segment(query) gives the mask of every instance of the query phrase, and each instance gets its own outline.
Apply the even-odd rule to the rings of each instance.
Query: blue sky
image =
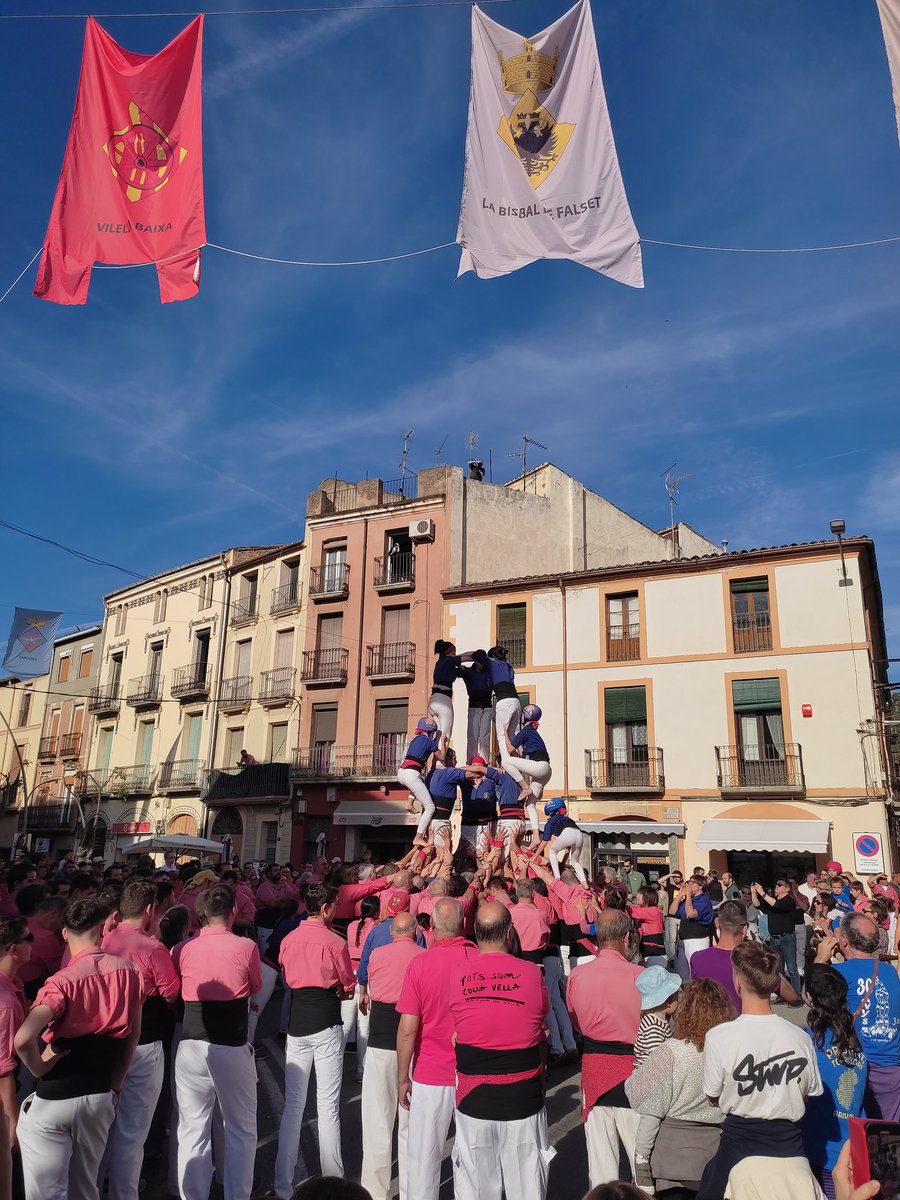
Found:
[[[476,430],[497,482],[517,473],[513,452],[523,431],[549,446],[546,456],[651,526],[668,520],[661,474],[675,460],[684,482],[679,515],[713,539],[738,548],[824,537],[834,516],[875,537],[894,652],[900,632],[900,455],[897,412],[900,244],[832,254],[731,256],[645,246],[646,290],[636,292],[569,263],[539,263],[501,280],[456,279],[456,250],[382,266],[312,270],[266,265],[206,250],[199,298],[161,307],[152,269],[95,272],[87,307],[65,309],[31,298],[34,268],[0,310],[0,393],[5,416],[3,517],[148,574],[234,544],[281,542],[301,536],[306,493],[326,475],[396,477],[404,428],[414,429],[411,466],[428,466],[446,435],[443,461],[463,462],[466,433]],[[638,229],[647,238],[740,246],[789,246],[854,241],[900,234],[900,161],[887,66],[874,0],[595,0],[595,26],[623,175]],[[209,240],[259,254],[293,258],[353,259],[395,254],[453,240],[458,215],[469,76],[469,9],[464,7],[208,18],[205,37],[205,181]],[[83,20],[3,22],[0,41],[1,157],[7,169],[0,197],[0,293],[43,239],[71,117],[83,36]],[[99,597],[127,579],[0,530],[0,623],[15,603],[64,610],[68,624],[100,614]],[[155,53],[188,21],[113,18],[101,21],[129,49]],[[551,23],[567,6],[523,1],[486,7],[492,18],[527,35]],[[43,0],[4,0],[0,12],[44,8]],[[77,12],[78,0],[51,0],[50,11]],[[121,11],[147,9],[147,0],[120,0]]]

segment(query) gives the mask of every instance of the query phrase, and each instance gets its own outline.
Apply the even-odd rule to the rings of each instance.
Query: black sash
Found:
[[[450,697],[453,695],[452,687],[444,684],[435,682],[433,683],[432,694],[438,694]]]
[[[187,1040],[199,1040],[218,1045],[241,1046],[247,1044],[249,1003],[247,998],[215,1001],[185,1001],[182,1039]]]
[[[399,1027],[400,1017],[395,1005],[388,1002],[371,1000],[368,1046],[372,1048],[392,1051],[396,1051],[397,1032]]]
[[[59,1050],[68,1050],[67,1056],[61,1058],[47,1075],[36,1081],[36,1095],[43,1100],[59,1100],[111,1092],[113,1079],[125,1050],[126,1040],[102,1035],[86,1035],[78,1038],[56,1038],[53,1045]]]
[[[542,949],[534,950],[521,950],[519,956],[523,960],[541,965],[546,954],[546,950]]]
[[[514,683],[509,681],[500,681],[493,685],[493,689],[494,695],[497,700],[509,698],[518,698],[518,694]]]
[[[310,1036],[332,1027],[341,1025],[340,1001],[334,988],[306,987],[292,989],[292,996],[289,1031],[290,1036],[297,1037]]]
[[[156,995],[145,998],[142,1007],[141,1029],[139,1044],[144,1045],[163,1040],[167,1035],[171,1026],[170,1007],[161,995]]]
[[[521,1120],[540,1112],[544,1104],[543,1072],[513,1083],[506,1079],[496,1084],[480,1082],[457,1101],[458,1110],[465,1115],[478,1119],[511,1121]],[[459,1083],[464,1083],[463,1077],[507,1076],[528,1071],[537,1071],[541,1066],[540,1046],[509,1050],[494,1050],[457,1043],[455,1050]]]

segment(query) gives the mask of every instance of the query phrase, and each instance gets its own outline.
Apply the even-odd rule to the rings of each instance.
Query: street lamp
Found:
[[[846,522],[842,519],[830,520],[830,530],[833,535],[837,537],[839,547],[841,562],[842,577],[839,581],[839,586],[844,587],[852,586],[853,582],[848,576],[846,566],[843,545],[843,538],[846,528]]]

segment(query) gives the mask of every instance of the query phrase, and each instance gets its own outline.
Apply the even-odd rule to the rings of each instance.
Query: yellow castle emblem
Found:
[[[557,122],[553,116],[538,100],[539,94],[550,90],[555,82],[559,58],[558,47],[552,56],[537,50],[533,42],[525,38],[522,53],[504,60],[502,52],[497,52],[504,91],[520,97],[509,116],[501,118],[497,133],[521,161],[533,188],[539,187],[549,176],[564,154],[575,128],[574,124]]]

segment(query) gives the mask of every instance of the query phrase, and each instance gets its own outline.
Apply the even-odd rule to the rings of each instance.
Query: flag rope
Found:
[[[852,249],[900,242],[900,235],[876,239],[850,243],[800,247],[737,247],[693,244],[644,238],[640,239],[641,243],[694,250],[746,254],[792,254],[822,252]]]
[[[314,14],[353,11],[377,11],[397,9],[413,9],[472,6],[472,0],[408,0],[410,1],[379,4],[360,4],[249,9],[209,10],[203,12],[203,17],[216,17],[299,14]],[[124,18],[172,18],[197,17],[198,11],[115,12],[83,13],[14,13],[0,14],[0,20],[20,20],[87,19],[92,15],[95,19]],[[519,2],[519,0],[480,0],[485,4],[506,4]]]
[[[35,261],[42,252],[43,247],[41,245],[30,260],[13,282],[0,297],[0,305],[4,302],[24,276]]]

